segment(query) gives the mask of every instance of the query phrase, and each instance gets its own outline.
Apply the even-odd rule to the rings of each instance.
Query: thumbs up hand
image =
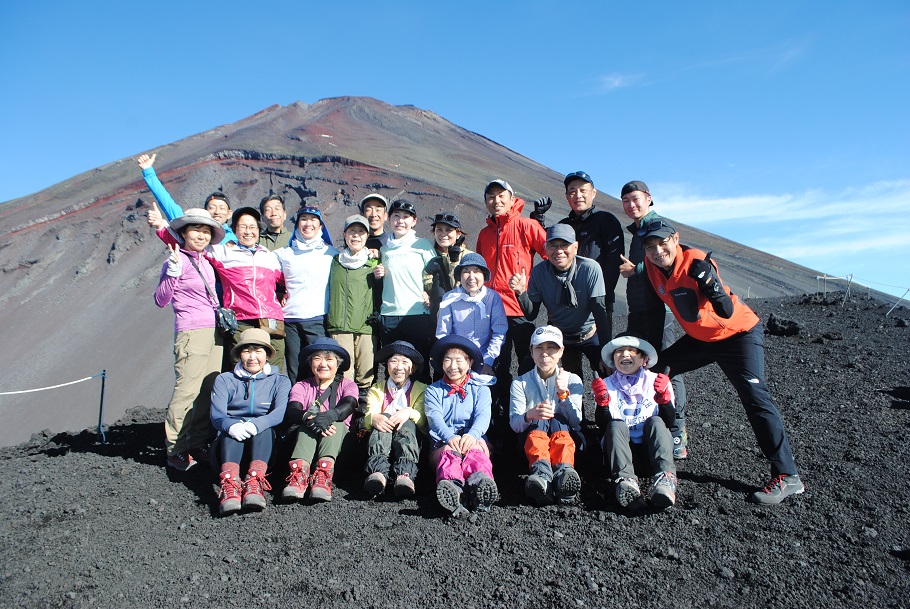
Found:
[[[156,231],[161,228],[167,225],[167,222],[163,219],[162,215],[155,202],[153,200],[151,209],[147,212],[148,225]]]
[[[153,153],[150,157],[148,154],[142,154],[137,158],[137,162],[140,168],[144,170],[152,167],[155,161],[157,155]]]
[[[527,289],[527,276],[524,267],[522,267],[520,273],[512,275],[512,276],[509,280],[509,288],[513,290],[517,294],[523,294]]]
[[[636,273],[636,267],[637,265],[621,254],[620,256],[622,263],[619,268],[620,273],[623,277],[628,278],[633,277]]]

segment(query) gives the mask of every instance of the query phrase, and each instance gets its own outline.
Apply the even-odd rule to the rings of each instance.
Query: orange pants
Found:
[[[575,442],[568,431],[558,431],[549,436],[545,432],[538,430],[533,430],[528,433],[524,448],[530,466],[542,459],[547,461],[554,467],[563,464],[573,467],[576,447]]]

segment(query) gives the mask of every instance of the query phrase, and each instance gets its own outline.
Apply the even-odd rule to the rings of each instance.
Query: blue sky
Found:
[[[910,5],[902,0],[856,2],[520,2],[175,2],[36,2],[0,4],[0,133],[0,201],[26,196],[81,172],[246,117],[274,103],[311,102],[328,96],[359,95],[426,108],[561,172],[588,170],[600,190],[616,196],[624,182],[638,178],[648,183],[660,213],[836,276],[854,274],[859,281],[899,295],[910,286],[910,266],[899,252],[910,249],[910,111]]]

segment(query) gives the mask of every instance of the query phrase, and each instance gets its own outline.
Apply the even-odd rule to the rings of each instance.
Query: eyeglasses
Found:
[[[663,228],[665,228],[673,233],[676,232],[675,228],[661,220],[656,220],[641,226],[637,232],[638,237],[644,237],[649,233],[657,231]]]

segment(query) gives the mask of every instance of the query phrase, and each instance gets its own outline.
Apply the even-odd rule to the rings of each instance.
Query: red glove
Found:
[[[670,379],[666,374],[658,373],[654,381],[655,401],[659,404],[666,404],[670,402],[672,398],[670,388]]]
[[[605,408],[609,406],[611,398],[604,381],[602,378],[598,377],[593,380],[591,385],[594,396],[596,406]]]

